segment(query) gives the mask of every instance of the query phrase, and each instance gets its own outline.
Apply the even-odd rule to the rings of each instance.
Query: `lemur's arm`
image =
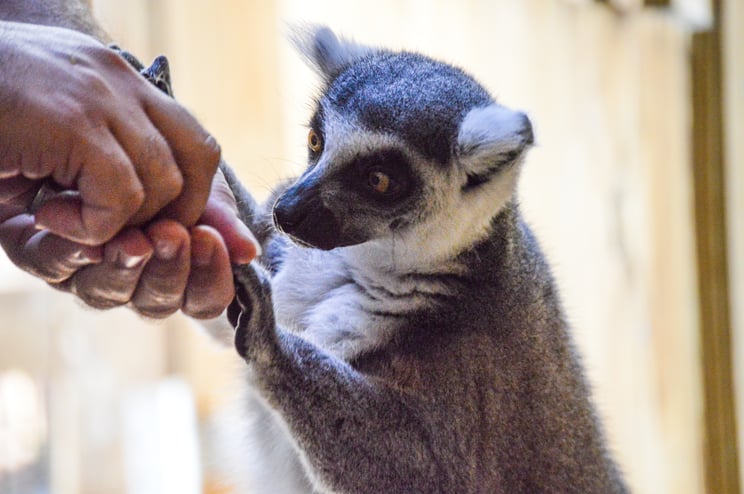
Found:
[[[267,274],[258,267],[241,266],[234,269],[236,280],[236,299],[228,310],[228,317],[236,327],[235,342],[238,351],[250,365],[262,395],[282,416],[316,472],[321,472],[321,482],[338,492],[394,492],[401,487],[401,479],[405,479],[420,492],[439,492],[443,487],[440,482],[442,478],[428,432],[427,407],[384,383],[371,380],[344,362],[326,353],[305,340],[276,326],[271,298],[271,289]]]

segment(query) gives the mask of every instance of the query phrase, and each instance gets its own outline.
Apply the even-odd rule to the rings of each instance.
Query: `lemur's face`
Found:
[[[465,213],[485,217],[478,222],[487,222],[503,200],[491,201],[488,192],[508,171],[532,141],[531,127],[526,116],[495,104],[487,92],[468,75],[449,65],[410,53],[371,52],[331,70],[325,60],[317,61],[326,72],[327,88],[318,100],[307,137],[309,168],[276,202],[274,212],[276,226],[300,244],[327,250],[387,238],[404,238],[423,234],[423,229],[442,228],[442,235],[448,235],[449,222],[459,222]],[[500,196],[512,194],[511,187],[500,187]],[[315,57],[330,56],[325,46]],[[476,196],[483,205],[473,204]]]
[[[331,124],[326,120],[326,125],[312,125],[308,134],[309,167],[299,180],[280,197],[274,207],[275,224],[298,243],[326,250],[360,243],[394,233],[420,215],[426,203],[424,179],[417,168],[417,157],[402,143],[390,136],[371,133],[342,121]]]

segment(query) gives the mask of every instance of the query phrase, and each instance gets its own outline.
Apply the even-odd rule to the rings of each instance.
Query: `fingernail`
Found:
[[[201,267],[207,266],[212,263],[213,251],[207,242],[205,242],[200,240],[195,236],[192,245],[192,264]]]
[[[82,246],[80,250],[76,251],[73,256],[73,262],[77,265],[85,265],[95,263],[99,263],[102,259],[103,256],[100,247],[96,247]]]
[[[154,243],[154,248],[156,257],[161,260],[166,261],[170,261],[175,259],[178,255],[183,245],[179,242],[172,242],[164,240],[159,240]]]
[[[117,260],[117,264],[127,269],[134,269],[140,267],[146,260],[148,256],[133,256],[121,255]]]
[[[147,260],[149,256],[143,255],[130,255],[118,249],[110,249],[105,252],[106,261],[113,263],[117,267],[125,269],[133,269],[139,267]]]

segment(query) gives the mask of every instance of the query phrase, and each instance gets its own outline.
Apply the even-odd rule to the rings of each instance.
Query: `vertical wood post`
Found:
[[[721,23],[722,16],[720,0],[713,0],[715,22],[712,29],[693,35],[691,70],[693,98],[693,167],[695,194],[695,218],[697,234],[699,294],[700,298],[701,332],[705,401],[704,405],[706,437],[704,448],[707,491],[712,494],[738,494],[740,486],[738,459],[732,357],[732,345],[726,223],[724,143],[722,92],[723,72],[721,50]]]

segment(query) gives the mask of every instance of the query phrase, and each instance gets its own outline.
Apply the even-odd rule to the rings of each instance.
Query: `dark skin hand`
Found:
[[[233,196],[219,171],[215,177],[205,210],[197,225],[188,229],[176,221],[165,219],[155,221],[143,227],[127,227],[103,246],[89,246],[73,242],[35,227],[33,215],[24,212],[29,197],[36,193],[32,181],[21,179],[7,179],[0,186],[0,243],[14,264],[60,289],[74,293],[88,305],[101,309],[124,305],[147,317],[163,318],[181,309],[185,314],[197,318],[215,318],[231,301],[234,294],[232,280],[231,262],[238,264],[250,262],[257,254],[257,244],[249,230],[238,220]],[[11,198],[8,190],[17,193]],[[12,187],[7,184],[12,181],[17,183]]]
[[[234,200],[220,173],[213,175],[220,156],[216,141],[179,105],[149,84],[116,54],[96,40],[75,31],[0,21],[0,59],[4,63],[0,81],[0,184],[0,243],[14,264],[57,287],[72,292],[91,306],[103,308],[127,304],[140,314],[160,318],[181,309],[188,315],[204,318],[217,316],[233,298],[231,263],[246,263],[255,257],[257,248],[252,235],[237,219]],[[32,214],[31,207],[40,190],[50,179],[69,192],[45,200]]]
[[[23,177],[33,180],[51,179],[58,187],[75,190],[77,194],[50,199],[36,211],[36,224],[67,239],[90,245],[97,245],[109,240],[125,225],[140,225],[160,214],[190,226],[196,222],[205,206],[211,181],[220,159],[219,145],[182,107],[151,87],[117,54],[94,39],[71,30],[4,21],[0,26],[0,53],[4,53],[0,86],[0,178]]]

